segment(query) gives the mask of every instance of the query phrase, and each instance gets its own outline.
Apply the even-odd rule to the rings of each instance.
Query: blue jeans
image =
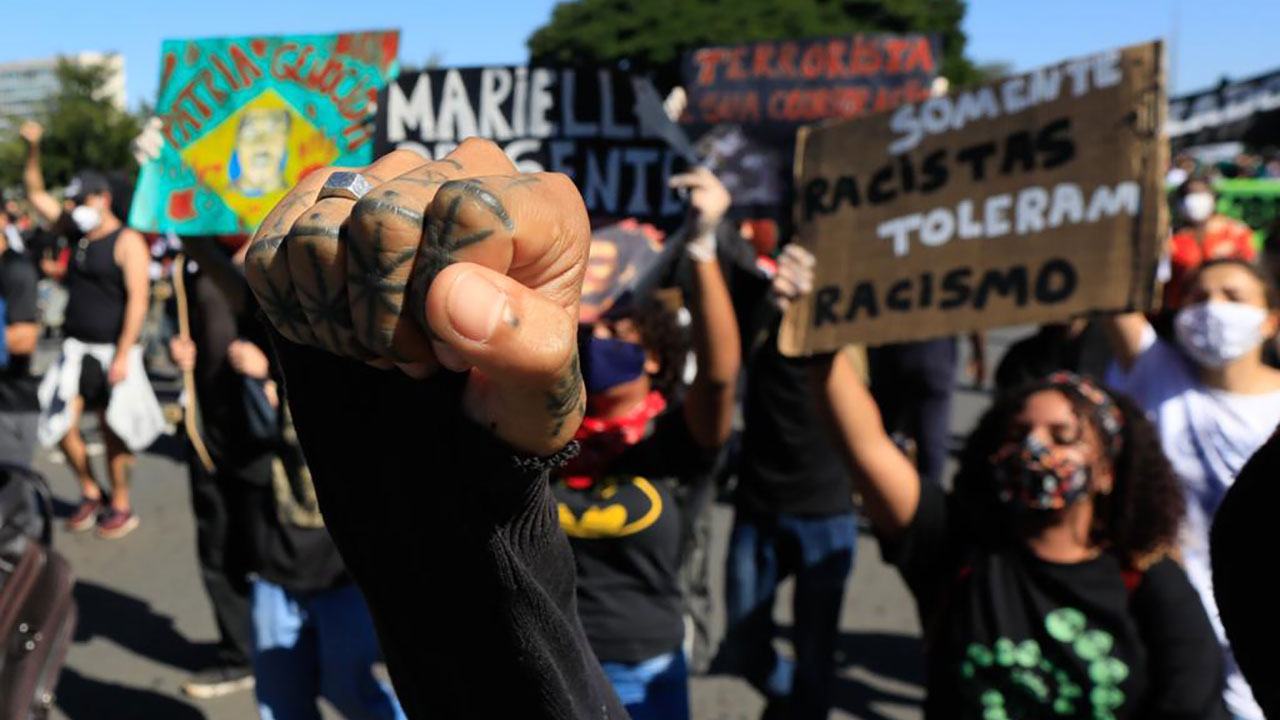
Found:
[[[857,523],[852,513],[822,517],[779,515],[751,517],[738,512],[730,539],[726,584],[727,631],[720,657],[767,697],[772,705],[787,708],[789,718],[827,718],[834,675],[834,650],[846,580],[853,566],[857,536]],[[773,609],[777,585],[790,574],[795,574],[792,640],[796,656],[794,661],[777,654],[772,643],[775,631]]]
[[[687,666],[683,651],[678,650],[638,663],[601,662],[601,666],[629,714],[632,720],[688,720],[690,715]]]
[[[254,648],[253,665],[261,720],[321,720],[316,701],[323,695],[349,720],[404,720],[405,716],[390,686],[373,676],[373,665],[380,660],[381,652],[367,608],[357,588],[352,584],[321,592],[299,595],[259,579],[254,582],[252,598]]]

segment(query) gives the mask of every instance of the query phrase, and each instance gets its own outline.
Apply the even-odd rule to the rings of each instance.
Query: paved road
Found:
[[[135,502],[143,522],[136,532],[120,541],[104,541],[89,535],[70,535],[59,530],[56,546],[68,556],[79,577],[76,594],[82,617],[57,694],[56,720],[155,719],[160,720],[238,720],[255,717],[255,705],[248,694],[208,701],[183,698],[178,687],[186,675],[210,659],[214,627],[195,564],[194,532],[185,468],[161,449],[141,457],[135,474]],[[835,718],[920,718],[919,704],[923,696],[914,605],[897,575],[882,563],[873,538],[863,534],[841,617]],[[694,716],[700,720],[744,720],[758,717],[761,705],[758,694],[733,677],[696,678],[692,684]],[[44,456],[37,465],[49,477],[62,514],[69,512],[77,494],[68,469]],[[981,393],[960,391],[953,411],[952,428],[959,434],[971,426],[987,400]],[[733,515],[728,506],[715,507],[714,583],[721,583],[725,542]],[[779,597],[779,617],[787,623],[788,587]],[[994,338],[988,357],[997,357],[1005,336]]]

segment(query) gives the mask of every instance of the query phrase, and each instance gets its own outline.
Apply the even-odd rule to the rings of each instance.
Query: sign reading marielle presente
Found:
[[[402,77],[387,88],[379,104],[377,130],[379,155],[396,148],[412,148],[439,159],[467,137],[485,137],[499,144],[522,172],[548,171],[569,174],[580,188],[589,211],[595,215],[647,218],[675,217],[684,212],[684,206],[665,181],[683,168],[681,156],[637,118],[635,95],[629,75],[612,70],[507,66],[432,70]]]

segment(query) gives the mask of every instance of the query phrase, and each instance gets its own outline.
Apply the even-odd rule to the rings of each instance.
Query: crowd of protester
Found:
[[[791,359],[777,350],[784,310],[812,289],[813,256],[758,232],[710,170],[696,169],[671,181],[687,197],[687,219],[663,239],[671,253],[602,308],[578,304],[591,236],[618,221],[588,218],[573,185],[554,175],[521,176],[493,144],[468,140],[441,163],[398,150],[362,170],[374,188],[356,200],[334,192],[342,175],[315,170],[271,213],[254,239],[146,237],[126,226],[120,185],[87,167],[55,196],[40,173],[40,126],[27,124],[23,198],[0,211],[0,294],[6,326],[0,385],[0,461],[30,466],[39,446],[58,446],[81,492],[66,529],[119,540],[143,523],[130,499],[130,472],[167,425],[144,363],[142,332],[156,287],[167,287],[168,358],[181,376],[184,436],[200,570],[219,635],[217,662],[185,683],[184,692],[204,699],[255,688],[262,718],[314,718],[322,695],[349,718],[446,717],[689,718],[689,675],[709,671],[741,675],[766,697],[765,718],[826,718],[832,703],[836,640],[863,517],[915,599],[924,636],[927,717],[1262,718],[1258,650],[1232,651],[1244,633],[1218,611],[1215,512],[1280,423],[1277,269],[1259,261],[1247,226],[1218,214],[1211,176],[1184,155],[1168,175],[1177,188],[1163,309],[1157,313],[1083,317],[1038,329],[999,360],[993,401],[948,468],[950,403],[957,373],[959,337]],[[345,273],[332,239],[353,245],[390,237],[417,260],[407,279],[379,284],[380,304],[366,293],[325,297],[316,279]],[[706,528],[712,499],[724,489],[734,510],[722,599],[709,591]],[[37,378],[41,283],[61,283],[67,295],[57,356]],[[789,654],[776,648],[775,597],[784,578],[795,577]],[[97,413],[107,459],[104,487],[79,427],[85,412]],[[1240,156],[1229,177],[1280,177],[1280,161]],[[1226,575],[1224,609],[1251,606],[1236,577]],[[725,637],[710,638],[707,608],[723,601]],[[395,689],[374,671],[384,658]],[[1250,471],[1270,468],[1265,449]]]

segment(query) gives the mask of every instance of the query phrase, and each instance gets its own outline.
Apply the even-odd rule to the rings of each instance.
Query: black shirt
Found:
[[[777,348],[778,322],[775,318],[765,341],[748,359],[744,405],[744,422],[741,463],[735,501],[739,510],[749,513],[827,516],[852,512],[852,488],[844,465],[833,444],[810,377],[810,365],[823,362],[824,358],[786,358]]]
[[[834,445],[809,374],[810,365],[824,363],[824,358],[786,358],[776,347],[783,314],[769,296],[774,264],[759,257],[749,244],[734,235],[719,241],[720,262],[728,282],[741,335],[744,362],[743,397],[744,426],[742,431],[735,504],[738,512],[759,515],[789,514],[807,516],[828,516],[852,512],[852,489],[846,469]]]
[[[201,435],[217,465],[242,465],[255,459],[271,448],[250,434],[249,427],[245,377],[236,372],[228,360],[228,347],[237,338],[247,339],[265,350],[268,345],[266,331],[256,317],[255,306],[250,302],[250,308],[237,317],[225,295],[208,274],[187,269],[183,276],[188,299],[191,335],[197,349],[194,377],[201,422]]]
[[[217,482],[226,486],[243,485],[249,507],[234,509],[247,514],[241,527],[251,536],[252,569],[265,580],[297,593],[325,590],[349,582],[342,559],[322,523],[315,501],[310,472],[284,415],[277,417],[277,433],[271,437],[259,437],[250,431],[248,394],[261,385],[237,372],[228,361],[228,348],[235,339],[250,341],[269,354],[269,341],[246,283],[247,308],[237,316],[225,294],[209,274],[193,269],[194,262],[181,269],[188,300],[191,333],[197,349],[194,377],[201,422],[201,435],[217,468]],[[279,382],[283,379],[274,363],[272,370]],[[198,462],[192,452],[191,462]]]
[[[295,593],[306,593],[327,590],[350,582],[341,556],[324,525],[315,501],[310,472],[298,448],[283,444],[276,453],[262,456],[243,468],[254,475],[249,482],[266,480],[268,484],[247,494],[257,501],[250,511],[256,514],[249,524],[255,556],[252,569],[263,579]],[[228,480],[236,481],[248,474],[241,472]]]
[[[1226,718],[1221,698],[1222,657],[1200,600],[1179,565],[1162,559],[1143,573],[1126,572],[1118,558],[1108,553],[1079,564],[1058,564],[1041,560],[1022,546],[982,550],[960,535],[942,489],[925,482],[915,518],[902,537],[885,545],[885,557],[899,568],[918,602],[928,655],[926,718]]]
[[[11,250],[6,250],[0,258],[0,295],[5,301],[5,327],[20,323],[37,323],[37,275],[34,265],[24,257]],[[0,371],[0,412],[38,412],[40,408],[37,395],[38,381],[30,372],[31,354],[16,355],[10,352],[8,367]]]
[[[275,336],[275,342],[288,385],[287,394],[329,531],[368,603],[398,696],[409,718],[499,718],[625,720],[627,715],[595,659],[578,618],[573,553],[560,528],[545,463],[521,459],[461,415],[463,376],[445,372],[422,382],[296,345]]]
[[[1215,515],[1210,538],[1214,593],[1222,622],[1236,661],[1251,686],[1255,699],[1268,718],[1280,717],[1280,674],[1277,670],[1276,653],[1280,643],[1280,630],[1274,592],[1262,591],[1276,555],[1277,543],[1273,528],[1276,508],[1280,506],[1280,434],[1275,434],[1246,464],[1228,491]]]
[[[83,238],[72,248],[65,279],[68,296],[63,329],[67,336],[89,343],[117,343],[122,330],[127,296],[122,268],[115,261],[115,247],[124,228],[121,228],[93,242]]]
[[[690,435],[682,407],[670,407],[651,422],[647,436],[612,462],[603,476],[585,488],[571,489],[562,478],[553,484],[560,522],[573,548],[577,573],[579,614],[593,649],[601,661],[636,663],[678,650],[683,636],[682,603],[678,581],[682,521],[671,488],[676,479],[693,480],[705,474],[715,462],[716,451],[699,448]]]

